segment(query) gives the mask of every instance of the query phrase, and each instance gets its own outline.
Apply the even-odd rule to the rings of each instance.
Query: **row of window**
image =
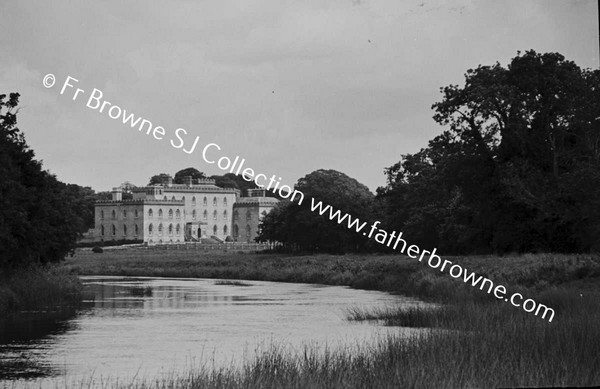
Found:
[[[116,212],[117,211],[113,210],[111,212],[111,217],[112,219],[116,219],[117,217]],[[127,218],[128,217],[128,213],[127,210],[123,210],[122,213],[123,218]],[[101,210],[100,213],[100,218],[104,220],[105,216],[104,210]],[[134,217],[137,218],[139,217],[139,213],[137,209],[135,210],[134,211]]]
[[[181,217],[181,212],[178,208],[174,213],[172,209],[169,209],[168,213],[168,217],[169,219],[173,219],[173,215],[175,214],[175,218],[180,219]],[[164,210],[160,209],[158,211],[158,217],[161,218],[163,217],[163,211]],[[153,211],[154,210],[150,209],[148,211],[148,217],[153,217]]]
[[[176,224],[174,228],[173,224],[169,224],[167,228],[167,234],[172,236],[174,231],[176,235],[180,235],[182,231],[181,230],[181,224]],[[117,226],[113,224],[110,227],[110,232],[113,236],[117,235]],[[234,237],[239,237],[239,228],[236,223],[233,228]],[[153,236],[154,230],[154,226],[151,222],[148,227],[148,234]],[[163,224],[161,223],[157,227],[158,235],[163,235]],[[246,225],[246,236],[251,238],[251,229],[250,225]],[[127,225],[123,225],[122,228],[123,235],[127,235],[128,230]],[[101,224],[101,235],[105,237],[106,233],[105,226]],[[137,224],[134,227],[134,234],[139,236],[139,228]],[[223,228],[223,235],[228,235],[228,227],[226,224]],[[218,230],[217,225],[213,225],[213,234],[217,236]]]
[[[213,197],[212,203],[214,207],[218,205],[218,201],[217,197]],[[208,200],[206,196],[203,199],[203,206],[207,206],[208,204]],[[192,205],[195,206],[197,201],[196,197],[194,196],[193,195],[191,202],[192,200]],[[223,205],[227,207],[227,199],[225,196],[223,199]],[[172,196],[170,200],[175,201],[176,200],[176,196]],[[168,196],[164,196],[164,200],[168,200]],[[181,200],[185,202],[185,196],[183,196]]]

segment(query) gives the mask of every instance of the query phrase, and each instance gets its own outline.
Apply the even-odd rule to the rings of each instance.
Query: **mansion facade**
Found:
[[[131,192],[133,198],[124,200],[122,188],[113,188],[111,200],[97,201],[95,205],[95,227],[93,231],[93,240],[97,242],[115,240],[137,240],[149,245],[160,244],[173,244],[187,242],[200,242],[204,239],[223,241],[254,242],[261,219],[280,201],[275,198],[265,197],[265,189],[249,190],[248,197],[241,197],[238,189],[217,187],[213,179],[201,179],[193,181],[189,176],[186,184],[168,184],[134,188]]]

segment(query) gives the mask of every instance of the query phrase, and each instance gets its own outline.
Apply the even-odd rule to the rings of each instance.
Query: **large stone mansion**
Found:
[[[111,200],[97,201],[95,207],[95,225],[93,236],[93,241],[126,240],[137,240],[149,245],[160,244],[170,244],[201,241],[210,238],[219,241],[231,240],[241,242],[254,242],[260,221],[280,200],[265,196],[265,190],[261,189],[249,190],[248,197],[241,197],[238,189],[217,187],[213,179],[201,179],[193,181],[189,176],[186,184],[167,184],[136,188],[132,188],[132,198],[124,200],[122,188],[113,188]]]

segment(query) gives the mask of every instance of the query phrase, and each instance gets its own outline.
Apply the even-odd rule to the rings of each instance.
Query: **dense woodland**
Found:
[[[406,239],[427,248],[437,247],[440,252],[460,254],[521,252],[587,252],[600,250],[600,70],[583,70],[557,53],[541,54],[530,51],[516,55],[507,67],[496,64],[467,70],[463,86],[451,85],[441,89],[442,99],[432,106],[435,120],[444,130],[417,153],[402,155],[398,163],[384,169],[388,183],[373,194],[362,184],[340,172],[329,170],[317,170],[300,179],[295,186],[309,198],[313,197],[366,222],[382,221],[382,228],[403,232]],[[59,261],[73,250],[80,235],[93,225],[93,205],[96,200],[109,198],[109,192],[95,193],[89,188],[63,183],[42,168],[16,125],[19,93],[0,96],[0,269],[23,264]],[[262,222],[259,240],[281,242],[290,249],[334,252],[382,250],[381,246],[352,231],[310,211],[310,200],[301,205],[283,201]],[[244,194],[255,185],[239,176],[227,174],[212,177],[218,186],[238,189]],[[186,168],[174,174],[173,183],[184,183],[186,178],[206,178],[205,174],[194,168]],[[172,176],[163,173],[150,177],[149,185],[164,183]],[[133,185],[128,182],[123,184],[126,199]]]

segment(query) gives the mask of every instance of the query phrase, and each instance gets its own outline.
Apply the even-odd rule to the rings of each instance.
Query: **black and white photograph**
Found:
[[[583,388],[600,387],[600,17],[598,0],[326,0],[0,1],[0,389],[144,389]]]

